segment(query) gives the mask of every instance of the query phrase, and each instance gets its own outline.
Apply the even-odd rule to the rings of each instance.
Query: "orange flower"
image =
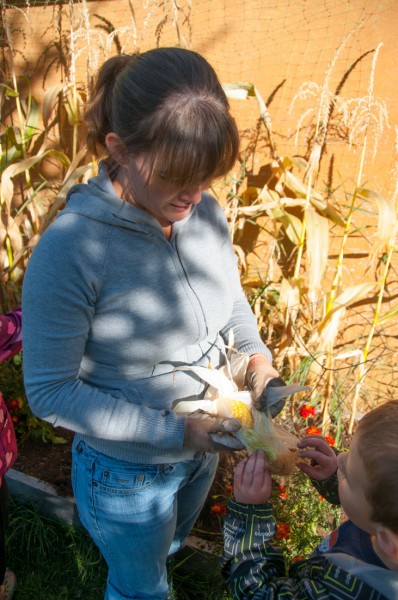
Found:
[[[285,501],[288,497],[288,493],[285,489],[285,484],[282,483],[278,485],[278,490],[279,490],[278,494],[280,499],[283,501]]]
[[[225,488],[225,490],[229,493],[233,492],[233,486],[231,485],[226,485]]]
[[[290,526],[286,523],[278,523],[277,526],[277,530],[275,536],[278,540],[288,539],[290,536]]]
[[[227,512],[227,509],[225,505],[218,503],[213,505],[210,508],[210,512],[212,515],[221,516],[225,516]]]
[[[296,555],[296,556],[292,558],[292,562],[294,563],[299,562],[303,560],[304,560],[304,556],[300,555]]]
[[[325,498],[321,495],[319,495],[319,500],[323,502],[324,500],[325,502]]]
[[[315,409],[313,406],[306,404],[304,404],[300,409],[299,413],[302,418],[306,419],[311,416],[314,416],[315,414]]]
[[[330,435],[326,435],[325,438],[328,443],[330,446],[334,446],[335,444],[335,439],[331,436]]]
[[[321,434],[321,430],[315,426],[313,425],[309,427],[308,427],[305,431],[307,435],[319,435]]]

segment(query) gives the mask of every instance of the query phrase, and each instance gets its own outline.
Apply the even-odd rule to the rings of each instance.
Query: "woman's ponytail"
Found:
[[[87,130],[86,139],[88,150],[96,156],[100,156],[106,147],[105,142],[106,135],[113,130],[112,117],[112,107],[113,89],[118,75],[123,71],[126,66],[132,62],[136,55],[121,54],[110,58],[103,64],[98,73],[91,98],[85,111],[84,118],[87,125]]]

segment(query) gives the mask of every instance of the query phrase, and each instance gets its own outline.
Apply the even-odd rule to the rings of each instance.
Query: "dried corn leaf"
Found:
[[[307,224],[306,237],[307,261],[307,265],[309,297],[312,303],[316,301],[318,293],[322,288],[322,282],[328,259],[329,243],[329,228],[327,219],[321,216],[312,208],[308,208],[306,212],[306,220]]]
[[[318,347],[319,351],[332,344],[337,335],[340,321],[347,307],[352,303],[365,296],[378,286],[378,282],[367,282],[349,287],[336,298],[332,307],[320,323],[309,340],[309,345]]]
[[[381,249],[387,248],[393,244],[398,231],[398,217],[395,202],[393,199],[388,199],[376,192],[365,188],[359,188],[357,194],[364,198],[374,200],[377,202],[378,208],[378,223],[377,236],[378,240],[375,248],[373,252],[374,256]]]
[[[391,321],[396,319],[398,315],[398,305],[397,305],[382,316],[378,318],[378,322],[377,320],[378,325],[383,325]]]
[[[286,325],[289,320],[294,323],[297,317],[300,306],[300,301],[302,280],[289,279],[283,278],[281,284],[279,299],[279,305],[282,309],[285,315],[285,321]]]
[[[279,208],[276,208],[271,211],[276,220],[280,221],[286,234],[290,240],[293,244],[298,245],[301,237],[302,229],[302,221],[297,217]]]

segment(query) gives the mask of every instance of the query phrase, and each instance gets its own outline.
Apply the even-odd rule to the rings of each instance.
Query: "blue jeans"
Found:
[[[166,563],[167,557],[182,547],[204,503],[215,475],[219,455],[201,453],[198,459],[169,464],[146,465],[121,461],[100,453],[81,441],[73,444],[72,482],[80,520],[100,550],[108,566],[108,576],[105,600],[142,599],[165,600],[168,588]]]

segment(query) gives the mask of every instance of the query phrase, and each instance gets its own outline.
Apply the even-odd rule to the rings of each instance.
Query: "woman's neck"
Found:
[[[162,230],[164,234],[167,241],[171,241],[170,240],[172,236],[172,225],[171,223],[165,226],[162,226]]]
[[[123,185],[120,183],[116,177],[112,182],[113,187],[115,192],[117,196],[128,203],[133,205],[142,210],[148,214],[152,216],[150,212],[139,204],[138,204],[131,198],[125,192]],[[168,223],[164,225],[160,223],[161,227],[166,239],[170,241],[172,234],[172,223]]]

